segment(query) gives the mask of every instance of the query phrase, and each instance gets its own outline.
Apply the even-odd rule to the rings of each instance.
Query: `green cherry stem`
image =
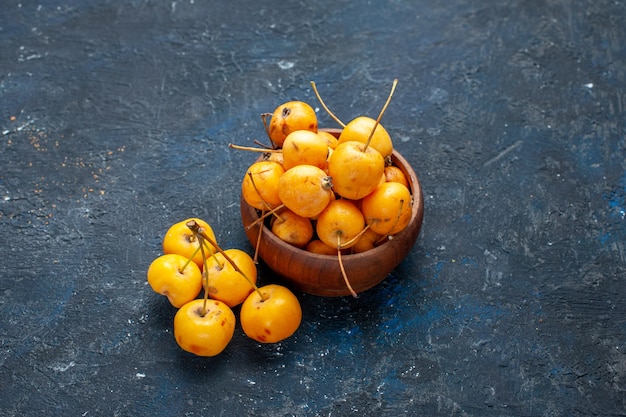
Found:
[[[201,235],[197,235],[199,244],[199,249],[202,255],[203,268],[202,273],[202,284],[204,289],[203,302],[203,307],[201,312],[201,316],[204,317],[207,311],[206,306],[208,299],[208,270],[207,257],[204,250],[204,237]]]
[[[191,256],[187,258],[186,262],[183,267],[182,270],[183,272],[190,263],[200,249],[200,246],[198,246],[191,255]]]
[[[187,225],[193,232],[205,240],[217,250],[233,267],[238,273],[240,273],[259,295],[264,302],[267,298],[260,290],[258,286],[248,277],[214,240],[206,234],[203,228],[197,224],[196,220],[190,220]]]
[[[182,271],[184,271],[189,264],[191,262],[192,262],[196,255],[201,249],[200,244],[189,257],[188,257],[186,262],[181,270]],[[203,245],[205,245],[210,251],[211,249],[211,256],[215,257],[215,253],[211,248],[208,243],[204,242],[203,241]]]

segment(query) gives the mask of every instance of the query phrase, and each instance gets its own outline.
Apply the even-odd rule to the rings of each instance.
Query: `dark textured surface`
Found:
[[[626,111],[626,6],[623,1],[382,1],[364,5],[351,1],[287,2],[120,1],[4,2],[0,19],[0,241],[5,252],[0,262],[0,415],[138,416],[282,415],[626,416]],[[345,121],[360,114],[376,116],[396,76],[401,83],[383,121],[399,150],[412,164],[424,188],[426,206],[423,230],[411,254],[384,283],[355,299],[324,299],[300,294],[305,321],[295,336],[278,345],[258,346],[237,330],[232,343],[221,356],[210,359],[196,358],[178,349],[172,334],[173,308],[146,285],[145,272],[170,224],[194,215],[211,222],[223,247],[249,248],[238,215],[239,182],[252,156],[227,149],[228,142],[247,143],[264,135],[259,115],[292,98],[318,105],[308,83],[314,79],[330,107]],[[321,125],[335,125],[320,111]],[[273,280],[264,270],[259,279]]]

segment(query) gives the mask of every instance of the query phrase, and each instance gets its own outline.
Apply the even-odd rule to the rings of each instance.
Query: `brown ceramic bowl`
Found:
[[[306,293],[321,296],[345,296],[350,294],[340,270],[337,256],[315,254],[293,246],[283,241],[273,234],[267,226],[263,226],[258,254],[268,267],[295,288]],[[371,250],[357,254],[343,255],[342,259],[349,281],[355,292],[360,293],[373,287],[383,281],[410,252],[419,234],[423,217],[423,194],[416,175],[410,165],[395,149],[392,155],[393,164],[401,168],[409,181],[413,199],[412,215],[408,226],[390,240]],[[257,210],[247,204],[242,197],[240,205],[243,227],[252,246],[256,248],[260,226],[246,227],[259,218]],[[340,134],[339,130],[326,129],[335,135]]]

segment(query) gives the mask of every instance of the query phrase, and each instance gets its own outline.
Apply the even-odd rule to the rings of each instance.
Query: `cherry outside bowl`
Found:
[[[268,267],[293,287],[308,294],[333,297],[351,295],[342,276],[337,256],[315,254],[286,243],[273,234],[264,224],[260,240],[258,254]],[[391,239],[377,247],[359,254],[342,255],[342,260],[350,283],[356,293],[360,293],[374,287],[386,278],[410,252],[419,234],[423,218],[423,194],[417,177],[410,165],[401,154],[394,150],[392,156],[393,165],[398,166],[405,174],[409,182],[413,200],[411,219],[406,228]],[[253,247],[257,245],[260,228],[259,224],[248,227],[259,218],[259,212],[248,204],[241,198],[240,207],[242,222],[247,236]],[[333,129],[325,129],[337,136],[341,131]]]

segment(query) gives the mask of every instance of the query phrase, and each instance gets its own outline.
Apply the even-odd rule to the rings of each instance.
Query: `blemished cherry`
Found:
[[[302,310],[297,297],[286,287],[276,284],[268,284],[251,293],[241,306],[240,315],[240,323],[245,334],[252,339],[262,343],[274,343],[279,342],[293,335],[300,325],[302,318]]]
[[[282,146],[283,162],[283,167],[286,171],[297,165],[312,165],[322,169],[326,168],[329,149],[327,142],[323,139],[317,133],[306,130],[298,130],[289,134],[286,138]]]
[[[206,221],[196,218],[190,218],[176,223],[170,227],[164,236],[162,245],[164,254],[176,253],[194,261],[202,270],[203,266],[203,261],[201,252],[199,250],[198,240],[192,231],[187,227],[187,223],[192,220],[199,224],[204,230],[207,235],[214,241],[216,241],[214,232],[210,225]],[[205,244],[205,249],[210,252],[215,252],[215,248],[209,244]]]
[[[223,253],[218,253],[207,259],[207,288],[209,296],[214,299],[220,300],[232,308],[242,303],[254,289],[253,284],[256,284],[257,278],[257,268],[252,258],[248,253],[242,250],[233,248],[224,250],[224,253],[239,267],[243,274],[237,271],[230,262],[225,258]]]
[[[195,299],[182,306],[175,315],[173,328],[176,342],[184,350],[199,356],[211,357],[220,354],[226,347],[232,339],[236,323],[236,318],[229,306],[218,300],[211,300]]]
[[[328,204],[333,198],[332,183],[331,179],[325,171],[315,166],[309,165],[298,165],[284,172],[279,181],[279,187],[278,191],[280,199],[285,206],[300,216],[312,218],[318,215]]]
[[[316,222],[316,230],[318,238],[329,246],[338,249],[343,249],[348,248],[355,244],[358,236],[362,233],[365,226],[365,221],[361,212],[354,202],[346,199],[338,199],[331,202],[319,215]]]
[[[298,130],[308,130],[313,132],[317,132],[318,126],[317,116],[314,109],[307,103],[300,101],[291,101],[282,104],[276,108],[272,115],[267,132],[270,139],[276,148],[281,148],[285,139],[291,132]]]
[[[197,297],[202,289],[202,281],[201,270],[195,262],[191,262],[184,256],[177,254],[166,254],[158,257],[151,263],[147,271],[147,280],[152,289],[157,293],[167,297],[172,306],[178,308]]]

